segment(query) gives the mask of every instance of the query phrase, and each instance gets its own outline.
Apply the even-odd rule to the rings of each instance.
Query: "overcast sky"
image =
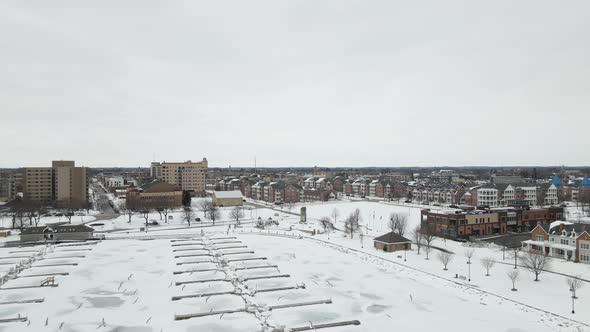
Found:
[[[85,166],[147,166],[152,159],[171,161],[208,159],[211,166],[252,166],[256,155],[259,166],[413,166],[450,165],[589,165],[588,128],[590,113],[590,1],[342,1],[143,1],[5,1],[0,2],[0,167],[50,165],[51,159],[72,159]]]

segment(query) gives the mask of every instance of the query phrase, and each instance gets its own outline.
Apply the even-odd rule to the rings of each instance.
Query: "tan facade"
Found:
[[[140,190],[136,189],[127,192],[126,199],[126,204],[127,208],[136,210],[149,209],[155,209],[167,207],[170,208],[177,208],[182,206],[182,191],[178,189],[178,187],[167,183],[156,181],[155,183],[149,184]]]
[[[126,198],[126,203],[128,207],[133,208],[142,209],[140,208],[151,209],[156,209],[164,207],[173,208],[177,208],[181,207],[182,203],[182,191],[162,192],[145,192],[133,191],[127,193]]]
[[[44,167],[46,168],[24,168],[24,183],[23,190],[25,199],[44,204],[50,204],[53,200],[53,172],[52,168]]]
[[[88,190],[87,167],[75,167],[75,161],[53,161],[51,168],[47,167],[37,168],[24,168],[24,198],[28,200],[45,204],[55,203],[59,206],[68,206],[83,207],[89,202]]]
[[[497,223],[498,221],[498,214],[496,213],[483,213],[479,214],[469,214],[465,216],[468,225],[480,224],[485,223]]]
[[[208,163],[206,159],[200,162],[191,162],[190,160],[185,162],[165,162],[161,164],[161,181],[180,187],[184,191],[188,191],[198,193],[203,193],[206,188],[206,177],[208,170]]]

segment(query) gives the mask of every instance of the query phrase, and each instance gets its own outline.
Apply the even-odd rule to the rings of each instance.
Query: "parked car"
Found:
[[[156,220],[152,220],[150,224],[153,225],[159,225],[159,224]]]
[[[201,220],[198,216],[196,219],[195,217],[195,221],[200,222],[201,222]]]
[[[405,203],[410,203],[413,201],[409,200],[406,200]]]

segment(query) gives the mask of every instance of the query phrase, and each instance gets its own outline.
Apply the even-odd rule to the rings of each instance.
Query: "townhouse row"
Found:
[[[544,254],[548,256],[554,257],[576,262],[590,264],[590,235],[585,224],[573,224],[566,222],[562,222],[550,229],[550,224],[539,224],[531,231],[531,240],[522,241],[522,250],[531,251]]]

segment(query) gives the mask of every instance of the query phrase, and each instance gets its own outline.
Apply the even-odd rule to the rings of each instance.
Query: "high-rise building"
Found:
[[[73,206],[76,207],[84,207],[89,202],[88,187],[87,168],[83,167],[76,167],[74,161],[52,161],[52,167],[46,167],[24,168],[24,199],[45,204],[54,204],[61,207]]]
[[[163,162],[161,165],[161,180],[172,185],[175,185],[181,188],[181,190],[197,193],[204,193],[206,186],[206,177],[208,170],[208,162],[205,157],[201,162],[194,162],[190,161],[182,162]]]
[[[153,179],[160,179],[161,177],[162,166],[160,162],[152,162],[150,168],[150,177]]]
[[[22,192],[22,179],[23,175],[19,172],[9,171],[11,172],[4,172],[0,173],[0,201],[8,201],[12,200],[16,197],[19,192]]]

